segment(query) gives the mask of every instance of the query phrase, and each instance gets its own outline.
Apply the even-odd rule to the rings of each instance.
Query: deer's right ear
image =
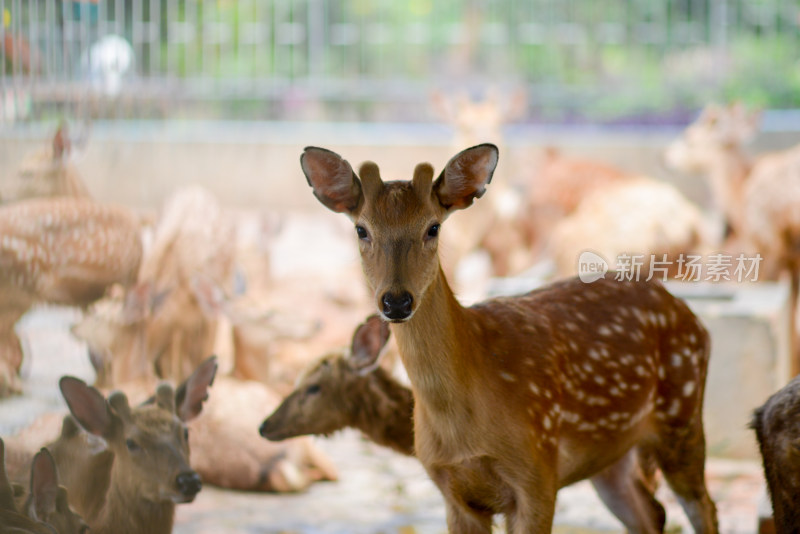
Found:
[[[115,427],[113,415],[110,411],[105,399],[97,389],[89,386],[80,379],[69,376],[65,376],[60,379],[59,384],[62,394],[72,415],[87,432],[103,437],[109,437]]]
[[[32,503],[30,510],[34,515],[34,519],[41,521],[46,522],[51,515],[56,512],[59,490],[56,466],[52,456],[48,450],[43,448],[35,455],[31,471],[31,492],[30,496]]]
[[[301,166],[309,184],[313,189],[314,194],[321,203],[334,212],[353,214],[360,208],[363,201],[363,194],[360,182],[349,163],[337,154],[326,149],[315,147],[306,147],[300,159]]]
[[[389,338],[390,334],[388,323],[384,321],[376,314],[367,317],[367,320],[357,328],[354,334],[352,342],[350,359],[360,372],[367,373],[374,369],[377,365],[378,359]]]

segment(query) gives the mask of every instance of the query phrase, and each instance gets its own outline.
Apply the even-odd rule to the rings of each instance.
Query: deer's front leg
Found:
[[[512,472],[512,477],[509,482],[514,494],[513,507],[506,512],[506,529],[509,534],[544,534],[551,533],[558,488],[558,479],[556,471],[553,467],[557,462],[557,457],[554,453],[550,462],[539,461],[525,469]]]

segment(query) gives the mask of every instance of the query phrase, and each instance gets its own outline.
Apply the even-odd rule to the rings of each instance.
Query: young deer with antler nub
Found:
[[[706,533],[717,532],[716,509],[708,494],[704,478],[705,444],[701,412],[709,348],[709,335],[687,306],[657,283],[616,281],[609,275],[588,284],[571,278],[518,297],[493,299],[464,309],[455,298],[440,267],[437,250],[440,226],[452,211],[465,208],[485,192],[499,157],[495,145],[483,144],[460,152],[449,161],[436,181],[430,164],[417,165],[412,181],[382,182],[376,163],[363,163],[358,177],[342,157],[323,148],[306,148],[301,158],[302,168],[317,198],[329,209],[348,215],[355,224],[364,271],[380,314],[390,323],[414,391],[415,451],[446,499],[448,530],[459,533],[490,533],[494,514],[505,514],[509,533],[543,533],[551,530],[558,488],[589,477],[603,500],[631,532],[661,532],[665,513],[640,474],[642,458],[653,458],[680,499],[696,531]]]

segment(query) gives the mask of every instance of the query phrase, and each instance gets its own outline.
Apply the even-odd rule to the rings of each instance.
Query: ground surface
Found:
[[[179,506],[174,533],[179,534],[296,534],[436,534],[445,532],[444,509],[441,498],[416,460],[404,457],[366,442],[356,432],[347,432],[319,442],[340,468],[340,481],[314,484],[308,493],[292,495],[251,494],[205,487],[193,504]],[[25,395],[0,401],[0,436],[10,435],[44,411],[65,410],[57,388],[58,377],[69,373],[91,381],[92,373],[84,348],[70,337],[68,327],[78,316],[74,310],[42,309],[29,314],[18,327],[30,357],[23,368]],[[764,484],[758,463],[710,459],[707,470],[709,488],[718,507],[721,533],[755,533],[757,503]],[[600,503],[588,483],[580,483],[559,492],[555,532],[566,533],[622,532],[622,528]],[[661,487],[659,499],[667,505],[668,525],[671,531],[691,532],[685,517],[669,490]]]

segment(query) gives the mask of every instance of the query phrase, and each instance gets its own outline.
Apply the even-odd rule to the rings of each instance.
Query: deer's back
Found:
[[[135,280],[142,254],[142,248],[138,225],[133,215],[123,208],[98,204],[87,200],[69,199],[37,199],[20,202],[0,208],[0,284],[29,293],[35,300],[60,304],[85,305],[100,297],[108,285],[116,282],[128,285]]]

